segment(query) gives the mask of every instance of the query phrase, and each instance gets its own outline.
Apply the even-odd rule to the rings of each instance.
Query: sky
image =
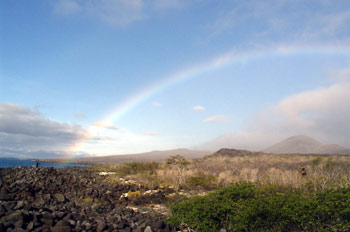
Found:
[[[6,0],[0,2],[0,156],[51,158],[125,154],[181,148],[215,150],[223,147],[254,150],[261,150],[290,136],[299,135],[308,135],[324,143],[335,143],[350,148],[350,0],[248,0],[244,1],[230,0],[215,1],[211,0],[58,0],[14,1]]]

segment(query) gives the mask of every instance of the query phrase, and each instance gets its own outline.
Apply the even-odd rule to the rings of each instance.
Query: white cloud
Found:
[[[145,132],[144,135],[152,136],[156,136],[160,134],[159,133],[154,131],[148,131],[150,132]]]
[[[120,26],[126,26],[137,21],[143,20],[151,16],[155,13],[160,13],[165,12],[170,9],[179,9],[191,4],[183,0],[154,0],[150,1],[140,0],[59,0],[55,3],[54,8],[56,14],[63,15],[80,15],[97,19],[103,22]]]
[[[154,101],[153,103],[152,101],[152,106],[156,107],[160,107],[163,105],[161,103]]]
[[[333,35],[337,33],[341,30],[345,28],[349,25],[350,16],[350,12],[347,11],[343,12],[335,13],[324,16],[323,21],[323,23],[321,32],[325,34]]]
[[[100,127],[112,130],[119,130],[119,128],[112,123],[106,122],[102,122],[102,121],[100,122],[95,122],[93,125],[93,126]]]
[[[124,26],[143,19],[145,17],[143,10],[143,4],[142,0],[86,0],[82,1],[78,0],[60,0],[55,4],[55,9],[56,13],[66,15],[81,14],[85,16],[89,16],[110,24]]]
[[[212,122],[210,123],[220,122],[228,120],[229,116],[228,118],[228,115],[215,115],[204,119],[203,121],[206,122]]]
[[[71,14],[76,13],[82,10],[82,8],[78,1],[72,0],[60,0],[56,3],[55,7],[55,11],[58,13],[63,14]]]
[[[87,118],[87,115],[83,113],[76,113],[74,116],[79,119]]]
[[[300,93],[289,96],[284,98],[274,106],[268,108],[256,115],[254,119],[248,122],[246,128],[239,132],[217,138],[203,145],[204,148],[216,149],[226,147],[257,150],[265,148],[290,136],[299,135],[307,135],[315,138],[325,143],[336,143],[350,148],[350,81],[341,81],[330,86]]]
[[[187,1],[179,0],[152,0],[153,7],[157,10],[163,10],[161,11],[168,9],[180,8],[183,7],[189,3]]]
[[[204,111],[205,109],[205,107],[198,105],[196,107],[195,105],[192,109],[196,111]]]
[[[350,14],[348,11],[350,4],[345,1],[339,4],[330,4],[324,1],[315,0],[311,0],[306,3],[305,1],[285,0],[268,0],[264,1],[256,0],[248,0],[246,1],[232,2],[231,6],[228,4],[225,5],[226,9],[223,9],[214,22],[209,27],[211,31],[210,39],[215,37],[224,33],[240,33],[240,28],[245,27],[244,34],[241,34],[242,39],[251,43],[260,43],[265,40],[270,41],[286,40],[293,41],[305,42],[326,41],[330,39],[344,40],[348,40],[348,35],[343,33],[349,30],[350,24]],[[251,27],[254,23],[258,27]],[[308,6],[313,5],[313,7]]]

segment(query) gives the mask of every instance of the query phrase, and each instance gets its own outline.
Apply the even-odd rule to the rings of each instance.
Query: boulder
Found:
[[[108,226],[104,223],[106,222],[101,221],[97,221],[97,225],[96,230],[97,232],[101,232]]]
[[[2,222],[9,222],[13,223],[19,221],[23,221],[23,215],[21,211],[16,211],[2,218],[1,219]]]
[[[58,193],[54,195],[55,198],[58,202],[63,203],[64,203],[66,199],[65,198],[63,194]]]
[[[70,221],[64,220],[60,220],[62,221],[58,221],[55,226],[56,227],[62,227],[66,226],[70,227],[72,225],[68,222]]]
[[[34,223],[33,222],[29,222],[26,228],[27,230],[32,231],[34,228]]]
[[[3,223],[0,223],[0,232],[6,232],[6,228]]]
[[[71,232],[71,227],[69,226],[62,226],[56,227],[56,226],[53,228],[51,228],[51,232]]]
[[[24,201],[18,201],[15,207],[14,206],[14,210],[21,209],[23,208],[25,204],[24,205]]]

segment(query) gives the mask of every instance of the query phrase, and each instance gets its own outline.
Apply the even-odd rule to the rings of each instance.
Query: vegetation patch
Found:
[[[208,190],[215,189],[217,186],[217,177],[214,177],[216,176],[200,173],[196,175],[188,178],[186,181],[187,184],[190,189],[201,189]]]
[[[122,165],[115,169],[115,171],[117,174],[122,176],[139,174],[142,173],[147,173],[152,174],[156,171],[155,170],[159,168],[160,164],[161,163],[155,162],[129,162],[122,164]]]
[[[141,192],[139,191],[134,191],[136,192],[129,191],[127,195],[128,198],[132,200],[133,199],[137,199],[141,197]]]
[[[110,183],[115,184],[121,183],[118,177],[109,177],[111,176],[107,177],[106,176],[105,181]]]
[[[168,222],[173,225],[179,227],[189,227],[199,231],[218,231],[223,228],[229,231],[346,231],[350,229],[350,188],[346,188],[330,189],[323,191],[308,192],[294,189],[272,185],[260,186],[256,184],[246,183],[239,183],[209,194],[203,197],[195,197],[185,201],[176,204],[171,207],[172,212],[172,216],[168,218]]]
[[[87,197],[83,199],[83,202],[87,204],[91,204],[93,202],[93,198],[89,197]]]

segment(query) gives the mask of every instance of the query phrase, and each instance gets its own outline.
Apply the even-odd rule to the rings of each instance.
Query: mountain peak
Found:
[[[350,149],[341,146],[336,144],[323,144],[311,137],[303,135],[299,135],[297,136],[293,136],[286,139],[263,150],[264,152],[273,153],[278,153],[282,154],[291,153],[314,154],[324,154],[345,153],[350,152]]]

